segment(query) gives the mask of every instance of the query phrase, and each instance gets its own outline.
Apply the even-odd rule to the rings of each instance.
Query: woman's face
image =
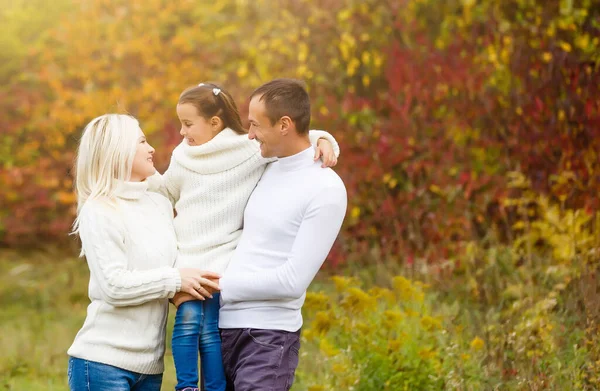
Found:
[[[132,166],[131,181],[142,181],[151,176],[156,172],[153,161],[153,156],[155,149],[147,142],[144,134],[140,128],[138,132],[139,136],[137,142],[137,147]]]
[[[189,145],[195,146],[204,144],[213,139],[220,132],[218,117],[212,117],[210,120],[206,120],[205,118],[198,114],[196,107],[189,103],[185,103],[181,104],[178,104],[176,109],[178,117],[181,123],[180,135],[184,137]]]

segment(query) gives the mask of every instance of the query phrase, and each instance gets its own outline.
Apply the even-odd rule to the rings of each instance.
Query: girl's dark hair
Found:
[[[243,127],[237,106],[229,93],[217,84],[213,83],[203,83],[199,85],[191,87],[181,93],[178,104],[190,103],[197,109],[199,115],[208,120],[214,116],[220,117],[225,127],[230,128],[238,134],[246,134],[247,130]]]

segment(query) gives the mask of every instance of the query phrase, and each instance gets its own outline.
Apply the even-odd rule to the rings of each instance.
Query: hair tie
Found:
[[[213,88],[213,90],[212,90],[214,95],[217,96],[218,96],[221,91],[221,89],[217,88]]]

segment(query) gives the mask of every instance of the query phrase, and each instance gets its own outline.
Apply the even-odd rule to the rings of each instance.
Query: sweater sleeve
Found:
[[[312,145],[316,148],[317,146],[318,140],[322,138],[325,139],[331,143],[336,157],[339,157],[340,153],[340,149],[336,139],[332,135],[326,131],[322,130],[309,130],[309,138]]]
[[[172,158],[169,166],[162,176],[158,171],[152,176],[147,179],[148,183],[148,190],[161,194],[167,198],[171,203],[173,207],[180,197],[180,182],[176,173],[178,168],[178,163]]]
[[[245,301],[289,299],[299,298],[304,294],[326,258],[338,234],[346,212],[347,202],[346,192],[344,186],[336,186],[328,189],[322,194],[312,200],[307,209],[293,244],[291,252],[286,262],[281,266],[271,269],[264,269],[256,272],[235,274],[225,274],[220,281],[222,303]]]
[[[81,212],[79,231],[85,256],[90,269],[91,277],[95,279],[99,286],[104,301],[114,306],[129,306],[138,305],[156,299],[171,297],[181,288],[181,278],[178,270],[170,267],[164,267],[147,270],[129,270],[125,240],[125,230],[115,210],[111,209],[108,205],[95,204],[85,206]]]

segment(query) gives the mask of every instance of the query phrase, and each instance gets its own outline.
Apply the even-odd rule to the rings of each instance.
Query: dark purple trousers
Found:
[[[294,380],[295,371],[298,365],[300,342],[300,330],[293,332],[277,330],[251,329],[244,328],[242,329],[221,329],[223,363],[227,380],[227,391],[288,391],[291,387]]]

